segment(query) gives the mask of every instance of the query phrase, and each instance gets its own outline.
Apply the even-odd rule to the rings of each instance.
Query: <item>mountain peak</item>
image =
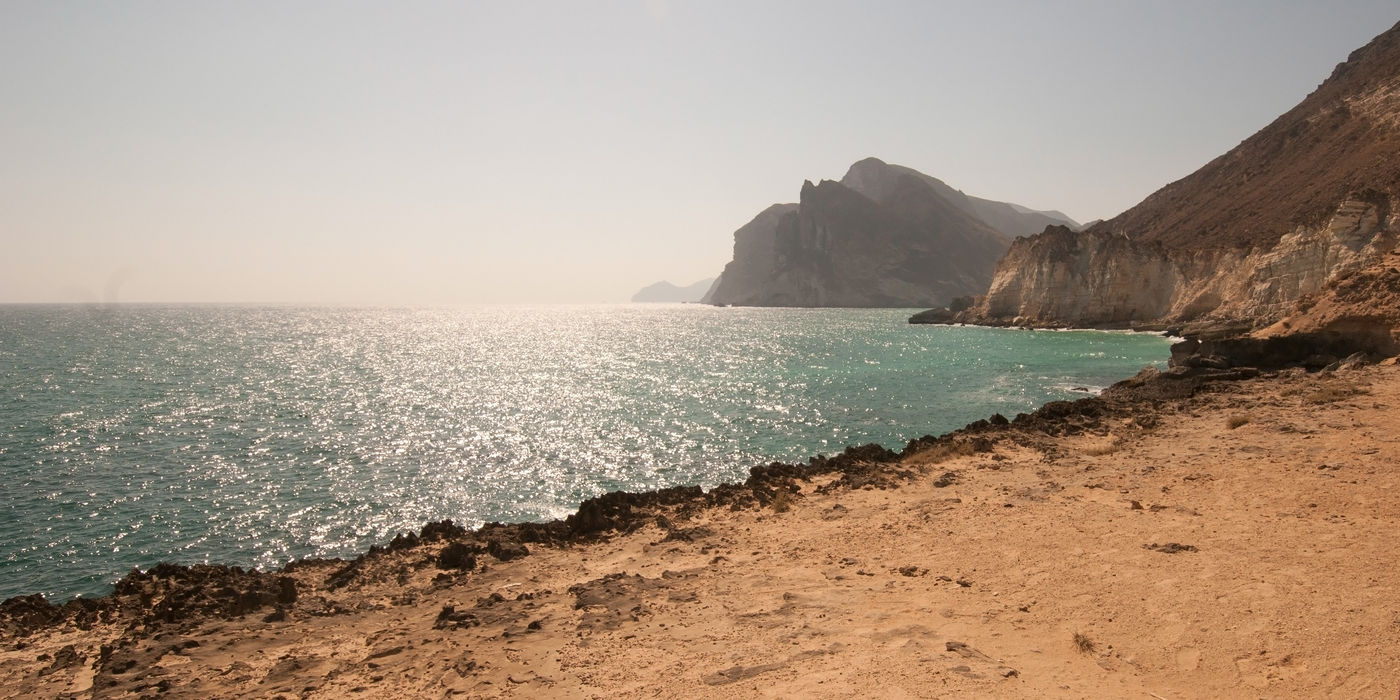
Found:
[[[939,179],[909,167],[887,163],[877,158],[869,157],[854,163],[840,182],[847,187],[877,202],[886,203],[905,189],[905,182],[911,178],[920,181],[953,206],[982,221],[1009,237],[1018,237],[1040,232],[1048,225],[1065,225],[1077,229],[1079,224],[1058,211],[1039,211],[1017,204],[990,200],[969,196]]]
[[[904,307],[935,305],[985,289],[997,258],[1004,252],[1011,238],[974,211],[978,205],[993,205],[1010,220],[1036,220],[1035,231],[1045,227],[1040,213],[1022,214],[1008,204],[966,197],[934,177],[871,157],[854,163],[841,180],[803,181],[799,204],[771,207],[735,232],[734,255],[706,300],[719,305]]]

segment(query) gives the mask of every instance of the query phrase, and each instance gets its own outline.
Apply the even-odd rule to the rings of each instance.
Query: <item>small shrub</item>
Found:
[[[1095,651],[1096,645],[1094,641],[1080,631],[1076,631],[1073,635],[1073,643],[1076,649],[1082,653],[1089,654]]]

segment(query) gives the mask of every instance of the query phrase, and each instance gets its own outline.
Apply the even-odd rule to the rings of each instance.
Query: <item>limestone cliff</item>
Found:
[[[1235,330],[1244,331],[1270,325],[1286,315],[1300,299],[1322,291],[1395,247],[1400,224],[1389,212],[1389,199],[1376,202],[1348,198],[1323,226],[1301,226],[1263,249],[1204,248],[1193,251],[1175,250],[1157,242],[1141,241],[1099,229],[1078,233],[1059,227],[1015,242],[1002,261],[981,307],[961,320],[1008,322],[1017,325],[1163,328],[1172,327],[1197,332]]]
[[[735,233],[734,256],[704,300],[722,305],[823,307],[904,307],[941,305],[958,296],[981,293],[990,281],[996,260],[1006,250],[1010,237],[974,214],[978,207],[994,212],[1018,231],[1050,221],[1073,223],[1050,212],[1037,212],[1005,203],[973,199],[922,173],[871,158],[855,163],[842,181],[805,182],[798,204],[772,205]]]
[[[1168,327],[1219,334],[1264,328],[1288,316],[1300,301],[1323,292],[1394,249],[1400,224],[1393,212],[1400,193],[1400,28],[1399,24],[1351,55],[1312,95],[1264,129],[1186,178],[1165,187],[1123,214],[1078,233],[1059,227],[1015,242],[998,266],[985,300],[960,318],[965,321],[1059,326]]]

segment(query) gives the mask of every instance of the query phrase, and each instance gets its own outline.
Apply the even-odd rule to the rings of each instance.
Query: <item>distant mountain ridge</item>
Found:
[[[707,278],[689,285],[681,287],[666,281],[657,282],[642,289],[632,296],[631,301],[635,303],[674,303],[699,302],[710,289],[715,281],[715,278]]]
[[[798,204],[773,204],[735,232],[734,256],[703,301],[721,305],[819,307],[906,307],[944,304],[956,297],[984,292],[998,259],[1014,237],[1053,224],[1079,226],[1063,215],[968,196],[937,179],[906,167],[868,158],[853,164],[841,181],[804,182]]]

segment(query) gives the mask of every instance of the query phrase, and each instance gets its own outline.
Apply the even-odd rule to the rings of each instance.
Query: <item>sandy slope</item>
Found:
[[[482,554],[485,572],[446,573],[431,563],[439,545],[427,544],[369,559],[351,585],[333,591],[324,584],[337,563],[315,563],[293,570],[301,594],[282,621],[265,621],[267,608],[233,620],[199,618],[155,625],[118,619],[83,631],[70,626],[0,639],[0,697],[163,697],[737,697],[1394,698],[1400,683],[1400,371],[1392,365],[1318,376],[1292,372],[1271,379],[1215,383],[1193,399],[1119,411],[1082,433],[1057,437],[1032,431],[998,431],[989,451],[935,449],[904,460],[914,477],[896,488],[816,492],[831,476],[805,483],[788,507],[681,510],[623,536],[562,548],[531,545],[531,555],[503,562]],[[1075,645],[1076,632],[1093,647]]]

